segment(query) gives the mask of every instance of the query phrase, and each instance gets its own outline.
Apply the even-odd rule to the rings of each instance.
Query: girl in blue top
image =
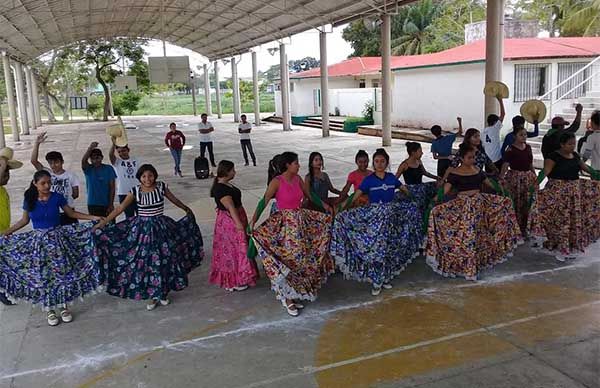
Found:
[[[66,323],[72,321],[72,316],[66,305],[76,298],[95,292],[101,284],[100,277],[99,262],[95,256],[91,237],[91,223],[82,223],[60,226],[60,208],[69,217],[82,220],[99,220],[99,217],[81,213],[73,210],[62,195],[51,191],[51,174],[43,169],[35,173],[31,185],[25,193],[22,219],[4,232],[0,241],[0,288],[12,299],[23,299],[42,306],[47,312],[48,325],[55,326],[60,322],[54,310],[60,307],[60,319]],[[12,234],[27,225],[30,220],[34,230],[16,235]]]
[[[382,287],[388,289],[392,288],[390,281],[403,270],[416,254],[422,243],[423,234],[421,224],[421,217],[415,204],[409,201],[394,201],[396,188],[408,194],[408,192],[395,175],[387,171],[389,164],[389,156],[384,149],[378,149],[373,156],[374,173],[364,178],[354,197],[357,202],[362,194],[368,194],[370,205],[340,212],[335,219],[332,234],[330,252],[338,267],[344,274],[346,278],[372,283],[372,295],[379,295]]]

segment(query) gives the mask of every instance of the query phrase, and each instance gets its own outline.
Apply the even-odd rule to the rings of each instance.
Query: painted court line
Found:
[[[313,366],[303,367],[297,372],[287,374],[245,385],[242,387],[251,388],[260,387],[293,378],[312,374],[336,368],[354,364],[410,350],[476,334],[483,333],[539,319],[567,313],[584,308],[600,304],[600,300],[540,314],[533,315],[519,319],[496,324],[458,333],[453,334],[415,343],[401,346],[384,351],[332,363],[317,367]]]
[[[395,292],[389,298],[379,298],[364,302],[342,305],[301,315],[297,318],[286,318],[274,321],[253,324],[236,329],[176,342],[164,342],[160,345],[130,349],[104,355],[94,354],[89,356],[77,355],[74,360],[43,368],[26,370],[9,374],[0,375],[0,381],[29,375],[50,373],[69,368],[76,368],[97,367],[104,363],[120,357],[126,357],[133,354],[152,351],[171,350],[211,340],[269,329],[275,327],[288,325],[292,322],[321,320],[326,316],[337,312],[366,307],[401,297],[412,297],[450,290],[454,288],[464,288],[482,286],[507,282],[521,279],[525,277],[584,267],[600,262],[600,258],[589,258],[575,264],[537,271],[498,276],[473,282],[447,287],[439,287],[425,288],[420,290]],[[289,375],[287,378],[305,374],[304,371]],[[546,316],[543,314],[539,316],[532,316],[524,319],[535,319]],[[576,309],[587,306],[581,305],[571,308]],[[474,331],[474,333],[487,329],[481,328]],[[399,348],[386,351],[397,352]],[[560,312],[551,312],[550,314],[560,314]],[[372,358],[380,357],[386,354],[381,354]]]

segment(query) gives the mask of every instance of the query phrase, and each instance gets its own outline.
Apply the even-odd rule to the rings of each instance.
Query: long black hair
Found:
[[[24,196],[24,200],[26,209],[29,213],[34,210],[37,203],[39,197],[39,193],[37,188],[34,184],[44,177],[51,178],[51,174],[45,170],[39,170],[33,175],[33,179],[30,184],[29,188],[25,191]]]
[[[298,154],[297,154],[293,152],[287,151],[283,153],[282,153],[279,158],[279,168],[280,174],[282,174],[287,171],[288,165],[294,163],[292,162],[298,161]]]
[[[269,185],[272,180],[272,179],[281,174],[279,166],[279,160],[281,156],[280,154],[277,154],[269,161],[268,172],[267,186]]]
[[[217,174],[215,178],[214,179],[213,184],[210,191],[210,197],[215,197],[214,192],[215,188],[218,183],[218,179],[221,178],[226,177],[231,171],[234,167],[234,163],[228,160],[221,160],[218,165],[217,170]]]
[[[313,162],[316,157],[320,157],[323,163],[321,168],[325,168],[324,167],[323,157],[321,153],[315,151],[310,153],[309,158],[309,163],[308,165],[309,169],[310,185],[312,186],[314,175],[312,167]]]
[[[475,128],[470,128],[465,132],[463,142],[464,143],[471,145],[470,141],[472,137],[476,135],[476,134],[480,134],[481,135],[479,130]],[[484,149],[483,148],[483,143],[482,140],[478,146],[473,146],[480,150]]]

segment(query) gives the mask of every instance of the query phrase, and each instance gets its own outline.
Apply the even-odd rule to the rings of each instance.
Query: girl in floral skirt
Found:
[[[406,147],[409,158],[402,162],[399,166],[396,173],[397,178],[403,177],[411,196],[407,198],[401,191],[397,195],[398,200],[411,200],[415,202],[421,214],[423,214],[434,195],[438,184],[437,182],[431,182],[423,183],[423,176],[436,180],[441,180],[441,178],[426,171],[422,163],[421,158],[423,154],[421,146],[418,142],[407,142]]]
[[[521,236],[511,199],[492,194],[481,193],[482,184],[492,188],[492,184],[480,168],[476,167],[476,158],[477,150],[468,144],[464,143],[459,146],[459,156],[462,161],[460,166],[450,171],[444,187],[445,195],[453,189],[459,192],[455,198],[434,207],[429,218],[427,241],[427,263],[436,272],[444,276],[463,276],[469,280],[476,280],[478,274],[482,269],[493,266],[505,260],[521,240]]]
[[[311,198],[298,174],[299,168],[298,155],[292,152],[284,152],[279,158],[281,174],[275,177],[270,183],[264,196],[265,207],[272,198],[276,198],[278,211],[270,215],[268,219],[253,231],[253,236],[266,273],[270,280],[273,289],[289,315],[296,317],[303,306],[298,300],[315,300],[319,289],[334,269],[333,262],[328,254],[329,248],[331,216],[321,212],[300,208],[304,198]],[[257,220],[258,216],[255,212],[251,224],[253,228]],[[331,207],[324,202],[324,209],[331,212]]]
[[[33,180],[25,194],[22,219],[3,233],[0,242],[0,288],[11,300],[22,299],[42,306],[47,312],[48,325],[57,326],[61,320],[66,323],[73,320],[72,314],[67,308],[67,304],[78,298],[95,292],[101,285],[99,261],[94,254],[91,223],[80,223],[60,227],[60,208],[69,217],[84,220],[99,220],[100,218],[75,211],[69,207],[65,198],[60,194],[50,191],[51,183],[51,174],[43,169],[34,174]],[[30,220],[33,224],[33,231],[13,235],[13,233],[27,225]],[[60,307],[60,320],[54,310]]]
[[[407,194],[409,192],[394,175],[386,171],[389,164],[389,156],[384,149],[378,149],[373,156],[374,173],[364,178],[353,200],[357,202],[363,193],[369,195],[369,205],[340,212],[336,217],[333,228],[330,252],[335,259],[337,266],[346,278],[372,283],[371,295],[379,295],[382,287],[388,289],[392,288],[390,281],[406,267],[417,253],[423,239],[421,216],[416,205],[410,201],[394,201],[395,191],[398,187]]]
[[[233,161],[222,160],[218,165],[216,178],[211,190],[211,195],[215,200],[217,208],[217,214],[213,238],[213,253],[209,278],[209,282],[230,291],[242,291],[255,284],[258,277],[258,272],[255,261],[247,257],[248,239],[246,232],[248,221],[246,213],[242,204],[241,190],[231,184],[236,174]]]
[[[481,170],[485,169],[490,175],[498,175],[499,173],[498,169],[486,153],[481,141],[481,134],[479,130],[475,128],[469,128],[465,133],[463,143],[461,143],[472,147],[475,151],[474,165]],[[452,168],[457,168],[462,162],[460,155],[455,155],[451,161],[450,168],[446,172],[443,180],[445,181]]]
[[[552,153],[544,162],[544,172],[548,179],[548,183],[539,193],[532,207],[529,222],[530,233],[533,238],[544,240],[543,247],[555,254],[558,260],[573,259],[588,246],[599,238],[600,206],[600,182],[580,179],[579,174],[581,170],[592,173],[591,168],[583,162],[575,150],[576,144],[575,135],[566,133],[559,138],[560,149]]]
[[[357,191],[364,178],[371,174],[372,174],[372,170],[368,169],[369,163],[369,156],[365,150],[359,150],[355,157],[355,162],[357,166],[357,169],[348,174],[346,184],[342,190],[341,198],[346,198],[348,194],[351,187],[352,187],[355,193]],[[361,206],[368,204],[368,195],[364,194],[353,204]]]
[[[508,147],[503,156],[504,162],[500,176],[504,183],[503,185],[509,192],[514,201],[516,214],[522,236],[526,238],[527,232],[527,226],[530,201],[530,188],[534,187],[534,195],[537,190],[537,186],[535,170],[533,166],[533,156],[531,147],[526,143],[527,135],[526,128],[518,127],[513,131],[515,140],[513,144]]]
[[[306,190],[315,193],[322,201],[328,203],[333,209],[339,202],[341,197],[329,197],[329,192],[339,195],[343,192],[334,187],[327,173],[322,171],[324,167],[324,162],[321,153],[317,152],[312,152],[309,156],[309,172],[305,177],[305,182]],[[320,210],[314,206],[308,199],[305,203],[306,207],[313,210]]]
[[[188,273],[199,265],[203,257],[203,245],[201,233],[191,210],[172,194],[165,183],[157,181],[158,173],[152,165],[144,164],[139,169],[136,175],[141,184],[133,188],[122,203],[104,220],[95,226],[97,250],[105,265],[107,277],[107,290],[109,294],[123,298],[138,300],[148,300],[147,309],[152,311],[159,303],[164,306],[171,302],[167,298],[170,291],[180,291],[188,286]],[[187,213],[185,217],[177,221],[163,215],[165,198]],[[106,226],[135,201],[138,209],[138,215],[118,223]]]

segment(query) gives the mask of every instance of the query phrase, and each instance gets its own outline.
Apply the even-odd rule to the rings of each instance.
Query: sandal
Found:
[[[72,322],[73,318],[73,317],[71,313],[68,309],[64,308],[65,309],[61,309],[60,313],[61,319],[64,323],[67,323]]]
[[[286,310],[289,315],[294,317],[298,316],[299,312],[296,306],[293,301],[288,304],[287,305],[285,300],[282,300],[282,304]]]
[[[59,323],[60,322],[54,310],[50,310],[47,314],[47,321],[50,326],[57,326]]]
[[[157,306],[158,305],[158,301],[153,299],[146,305],[146,309],[149,311],[150,311],[154,310]]]

